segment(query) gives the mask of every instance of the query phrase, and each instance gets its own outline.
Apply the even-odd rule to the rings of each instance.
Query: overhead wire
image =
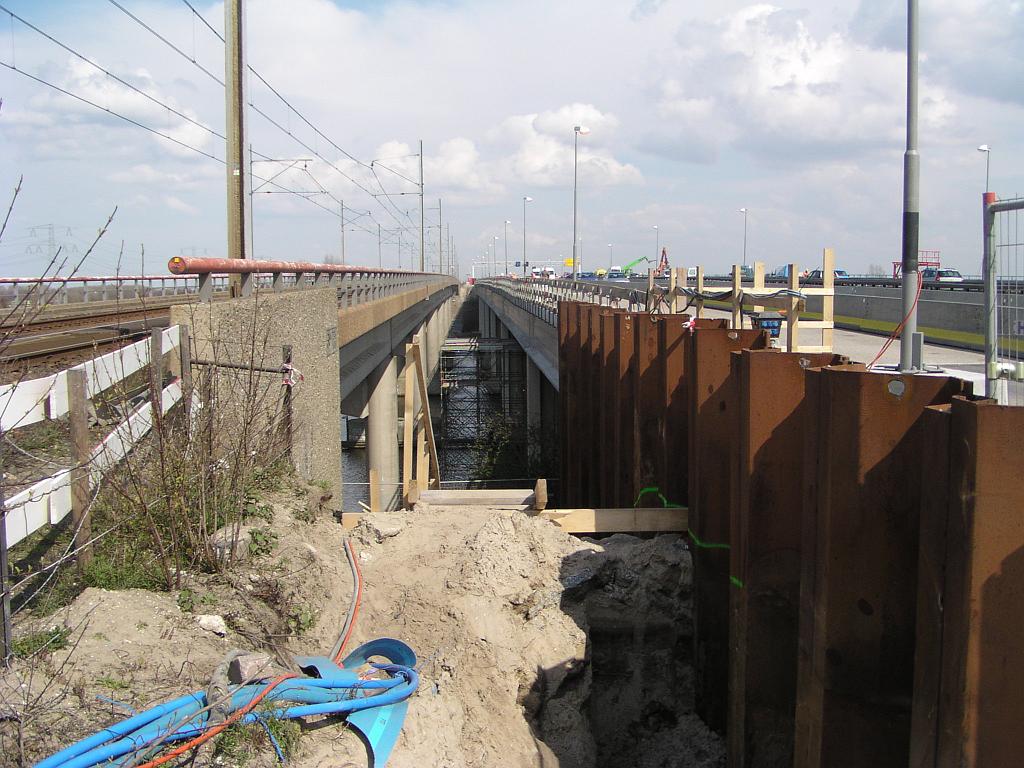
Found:
[[[359,166],[369,169],[381,191],[380,195],[369,190],[353,177],[326,158],[316,149],[299,139],[290,129],[285,127],[250,100],[248,104],[253,111],[329,165],[363,192],[372,197],[387,211],[387,207],[378,198],[382,196],[400,213],[404,214],[409,223],[414,224],[407,213],[400,211],[390,198],[393,193],[388,193],[373,168],[373,163],[366,163],[339,145],[328,136],[294,105],[258,71],[252,65],[247,65],[247,69],[275,96],[319,137],[341,154]],[[203,17],[189,0],[181,0],[191,12],[224,44],[225,37]],[[388,168],[393,173],[400,174]]]
[[[219,132],[149,94],[104,67],[55,37],[13,12],[1,3],[0,10],[6,12],[12,19],[16,20],[82,61],[92,66],[120,84],[148,100],[191,124],[208,132],[218,138],[226,141],[226,137]]]

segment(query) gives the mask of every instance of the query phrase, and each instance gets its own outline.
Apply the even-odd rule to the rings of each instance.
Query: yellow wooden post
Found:
[[[763,290],[765,287],[765,263],[759,261],[754,263],[753,278],[753,288],[756,290]],[[764,306],[755,304],[751,309],[755,312],[761,312],[765,310]]]
[[[822,298],[822,319],[823,323],[821,344],[828,352],[832,350],[833,341],[834,305],[834,283],[835,277],[834,273],[835,265],[834,250],[826,247],[823,252],[823,284],[824,292]]]
[[[732,274],[732,319],[731,328],[736,329],[742,329],[743,325],[742,316],[742,304],[740,296],[742,289],[742,278],[741,267],[738,265],[733,265]]]
[[[703,266],[696,266],[696,282],[695,289],[698,294],[702,294],[704,290],[704,270]],[[699,318],[703,317],[703,300],[697,299],[696,306],[695,317]]]
[[[792,352],[798,351],[799,341],[799,308],[798,310],[799,300],[796,296],[790,297],[789,306],[787,313],[787,351]],[[789,266],[789,281],[788,286],[791,291],[799,291],[800,287],[797,264],[791,263]]]

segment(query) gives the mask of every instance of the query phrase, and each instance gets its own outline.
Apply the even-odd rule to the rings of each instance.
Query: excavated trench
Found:
[[[587,665],[567,676],[558,691],[549,692],[542,709],[567,705],[579,707],[591,744],[568,746],[564,734],[558,733],[558,719],[542,711],[535,719],[535,731],[554,751],[561,767],[602,768],[633,766],[640,768],[711,768],[725,765],[724,744],[694,713],[691,592],[692,560],[682,538],[673,534],[644,539],[620,535],[601,540],[605,551],[580,553],[581,562],[571,563],[572,574],[562,580],[566,587],[561,606],[588,633]]]

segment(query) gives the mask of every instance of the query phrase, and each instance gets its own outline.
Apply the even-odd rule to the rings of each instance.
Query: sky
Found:
[[[275,180],[253,194],[255,257],[338,262],[341,257],[341,200],[345,207],[345,259],[348,264],[414,266],[419,250],[418,141],[423,141],[428,261],[437,259],[439,213],[464,276],[494,248],[499,271],[523,259],[524,195],[527,257],[534,265],[572,256],[574,125],[591,129],[578,139],[577,231],[584,270],[651,257],[664,245],[674,266],[702,265],[721,274],[744,257],[744,218],[747,262],[819,264],[823,247],[835,249],[837,265],[857,274],[890,267],[900,257],[906,73],[906,4],[897,0],[828,0],[767,3],[648,0],[391,1],[246,0],[248,62],[296,111],[253,76],[249,89],[254,175]],[[19,177],[24,184],[0,247],[0,274],[24,277],[42,272],[52,244],[77,259],[115,208],[113,225],[80,272],[163,274],[172,255],[226,255],[224,140],[223,44],[205,24],[223,32],[223,5],[195,0],[163,0],[0,0],[0,190],[3,210]],[[941,251],[942,263],[972,275],[980,273],[980,196],[985,188],[986,157],[977,146],[991,145],[991,188],[1004,199],[1024,190],[1024,0],[926,0],[922,5],[920,57],[921,248]],[[175,139],[180,145],[117,117],[115,113]],[[116,5],[179,48],[177,53]],[[52,85],[89,100],[94,107],[55,90]],[[10,11],[49,35],[52,41],[13,17]]]

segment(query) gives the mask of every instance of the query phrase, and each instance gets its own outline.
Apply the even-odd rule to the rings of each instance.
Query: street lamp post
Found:
[[[493,236],[492,243],[492,274],[496,274],[496,255],[497,243],[500,238],[497,236]]]
[[[509,274],[508,265],[508,225],[512,222],[506,219],[504,222],[504,246],[505,258],[504,273],[506,276]]]
[[[738,209],[743,215],[744,228],[743,233],[743,266],[746,267],[747,255],[747,219],[748,209],[745,207]]]
[[[655,262],[656,266],[659,262],[660,254],[659,256],[660,244],[660,231],[658,225],[653,225],[653,229],[654,229],[656,233],[656,238]]]
[[[985,191],[989,192],[989,178],[990,156],[991,152],[989,144],[982,144],[976,149],[980,152],[985,153],[986,159],[986,174]]]
[[[532,202],[533,198],[525,195],[523,198],[523,276],[526,277],[527,263],[526,225],[526,207],[527,203]]]
[[[609,273],[612,269],[613,265],[613,243],[608,243],[607,245],[609,249]]]
[[[572,249],[573,261],[573,276],[575,280],[578,276],[577,249],[577,206],[578,154],[578,137],[590,133],[589,129],[577,124],[574,128],[574,173],[573,196],[573,245]]]

